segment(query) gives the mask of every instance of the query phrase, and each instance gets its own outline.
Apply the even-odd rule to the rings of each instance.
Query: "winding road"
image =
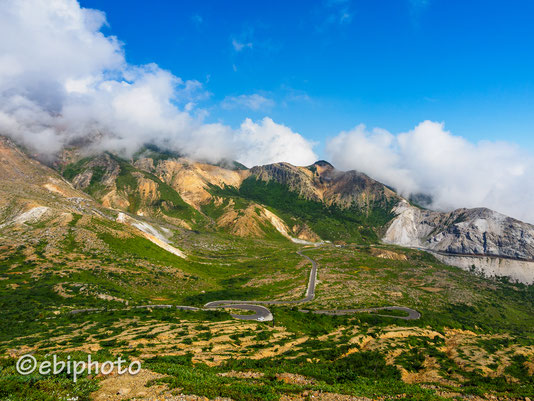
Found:
[[[223,300],[213,301],[205,304],[203,308],[199,308],[190,306],[158,305],[144,305],[131,307],[134,309],[167,309],[174,308],[182,310],[189,310],[193,311],[222,308],[230,309],[234,309],[252,312],[248,314],[231,314],[232,317],[242,320],[272,321],[274,317],[270,310],[262,305],[286,305],[303,304],[312,301],[315,297],[315,292],[317,281],[317,276],[318,266],[316,262],[300,250],[296,253],[308,260],[312,266],[309,277],[305,297],[298,300],[247,301],[231,300]],[[399,306],[386,306],[382,307],[355,309],[323,310],[314,310],[300,309],[301,312],[336,316],[360,313],[375,313],[379,316],[399,319],[404,320],[415,320],[420,318],[421,314],[417,311],[410,308]],[[407,316],[398,316],[378,313],[377,312],[391,310],[406,312]],[[72,314],[87,312],[101,312],[101,309],[80,309],[69,312]]]
[[[237,319],[246,320],[269,321],[273,320],[273,316],[269,309],[261,305],[279,305],[302,304],[312,301],[315,297],[315,292],[317,281],[317,273],[318,267],[317,262],[304,254],[300,249],[297,253],[309,261],[312,266],[309,277],[305,297],[299,300],[248,301],[224,300],[210,302],[204,305],[204,308],[226,308],[246,310],[255,313],[246,315],[234,314],[230,315]],[[359,313],[375,313],[381,311],[393,310],[405,312],[408,316],[399,316],[383,314],[378,314],[378,316],[395,318],[405,320],[415,320],[420,318],[421,314],[417,311],[410,308],[399,306],[386,306],[382,307],[355,309],[325,310],[301,310],[301,312],[329,315],[345,315]]]

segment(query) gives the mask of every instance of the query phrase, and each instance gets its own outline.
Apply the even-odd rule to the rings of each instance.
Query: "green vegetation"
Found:
[[[325,392],[378,399],[436,400],[475,397],[523,400],[534,393],[534,287],[501,280],[491,280],[445,265],[423,251],[379,244],[378,237],[393,215],[387,195],[373,187],[365,207],[355,204],[345,209],[308,200],[276,183],[247,178],[240,187],[211,187],[212,202],[201,206],[202,213],[187,204],[150,163],[136,164],[108,153],[64,166],[62,173],[98,201],[106,197],[113,207],[144,216],[145,222],[160,226],[170,243],[188,256],[184,259],[154,244],[133,227],[115,220],[119,211],[50,193],[41,187],[27,191],[28,199],[3,202],[0,214],[7,221],[33,203],[47,205],[51,209],[43,219],[2,226],[0,237],[0,400],[88,400],[100,384],[101,377],[83,377],[75,384],[67,373],[57,376],[17,375],[14,356],[30,353],[41,361],[57,353],[83,359],[89,349],[95,359],[140,358],[143,368],[165,375],[147,385],[165,384],[169,390],[213,398],[222,396],[238,400],[318,399]],[[304,296],[311,264],[295,252],[301,247],[283,238],[271,224],[263,224],[263,206],[280,216],[294,232],[307,227],[334,244],[306,248],[306,253],[319,263],[318,284],[313,302],[269,305],[275,319],[271,322],[241,321],[231,318],[239,309],[199,310],[206,302],[225,299],[294,301]],[[403,311],[363,312],[338,316],[313,313],[325,309],[360,309],[400,304],[422,312],[421,319],[410,321],[395,319],[406,315]],[[243,233],[253,225],[265,234],[260,240],[229,235],[235,227],[218,228],[216,220],[229,212],[228,219],[245,216]],[[133,158],[151,157],[155,163],[180,156],[148,145]],[[318,165],[308,167],[317,180],[324,179]],[[226,162],[223,167],[243,169],[238,163]],[[181,310],[180,305],[195,306],[194,310]]]
[[[278,400],[283,394],[294,394],[307,390],[330,392],[341,392],[354,395],[399,394],[403,392],[421,400],[439,400],[432,393],[414,386],[405,385],[398,381],[399,373],[396,369],[385,364],[383,356],[376,352],[363,352],[336,359],[332,362],[309,363],[302,357],[291,359],[268,358],[259,360],[231,360],[218,368],[212,368],[202,364],[193,364],[191,360],[193,355],[157,357],[145,361],[151,370],[169,375],[169,377],[159,381],[169,384],[171,388],[179,388],[186,392],[213,398],[218,396],[229,397],[237,401],[270,400]],[[309,384],[289,384],[277,379],[277,374],[287,372],[302,374],[312,379]],[[260,371],[264,373],[263,377],[250,380],[225,377],[217,374],[232,371],[247,371],[249,370]],[[328,357],[335,357],[341,353],[333,351]]]
[[[130,205],[128,210],[132,213],[136,213],[140,208],[142,201],[139,189],[138,175],[152,181],[156,184],[159,197],[148,206],[161,210],[165,214],[172,217],[176,217],[187,220],[203,219],[201,215],[181,198],[177,192],[154,175],[135,168],[128,162],[113,155],[112,158],[120,165],[120,171],[116,181],[118,189],[128,194],[128,198]]]
[[[90,161],[90,158],[83,158],[76,162],[68,165],[63,168],[62,173],[63,177],[65,177],[69,181],[73,179],[78,175],[84,172],[84,168],[88,161]]]
[[[179,158],[182,155],[177,152],[169,150],[163,149],[155,145],[151,144],[146,144],[132,156],[134,160],[138,160],[142,158],[148,158],[153,159],[155,164],[160,161]]]
[[[91,218],[75,214],[70,222],[53,227],[55,236],[42,235],[47,228],[30,228],[39,232],[39,239],[6,246],[0,257],[0,354],[0,399],[25,400],[48,400],[77,396],[85,400],[99,385],[98,379],[86,377],[74,384],[68,376],[50,377],[15,375],[13,359],[6,356],[14,350],[33,349],[38,359],[59,351],[78,352],[89,345],[100,347],[98,357],[123,355],[142,358],[144,368],[167,375],[157,381],[184,392],[208,397],[225,396],[237,400],[278,400],[283,396],[328,392],[373,398],[402,396],[411,400],[443,400],[441,393],[526,397],[534,392],[530,368],[534,360],[531,350],[534,345],[534,287],[483,278],[443,264],[427,253],[392,246],[374,245],[308,248],[305,253],[319,263],[319,281],[314,302],[294,307],[269,306],[275,318],[274,323],[235,321],[227,311],[184,311],[176,309],[132,308],[137,305],[160,304],[200,306],[209,301],[224,299],[301,299],[311,266],[296,254],[297,245],[276,239],[244,239],[221,233],[175,230],[173,240],[189,256],[183,260],[141,237],[125,232],[122,224],[95,216]],[[406,321],[370,314],[334,316],[305,313],[298,310],[361,308],[396,304],[418,309],[423,315],[420,320]],[[433,377],[443,378],[416,384],[403,383],[400,372],[424,375],[430,368],[435,370]],[[97,312],[69,314],[72,309],[98,308]],[[387,251],[398,259],[379,258],[376,251]],[[246,204],[251,200],[234,191],[235,198]]]
[[[240,188],[226,187],[222,189],[217,187],[212,187],[212,194],[228,198],[251,200],[265,205],[272,209],[276,214],[283,218],[288,225],[292,227],[295,223],[302,222],[307,223],[315,233],[325,240],[345,240],[357,243],[374,243],[378,241],[377,229],[387,223],[393,216],[391,210],[394,204],[375,205],[367,210],[362,210],[355,205],[347,209],[342,209],[336,206],[327,206],[320,202],[312,201],[303,198],[294,192],[288,191],[286,187],[273,181],[267,182],[259,180],[253,176],[244,180]]]
[[[114,173],[114,167],[118,166],[118,174],[115,181],[117,189],[126,196],[129,204],[128,211],[134,214],[143,206],[147,206],[168,216],[190,221],[196,226],[202,226],[206,224],[204,217],[182,199],[176,191],[153,174],[138,169],[124,159],[110,153],[106,153],[98,158],[85,158],[64,167],[62,173],[65,178],[72,180],[77,176],[87,171],[91,171],[91,178],[87,187],[82,189],[99,200],[108,192],[103,180],[107,174]],[[139,177],[154,182],[159,196],[155,199],[144,199],[139,189]],[[177,156],[170,154],[160,154],[160,160]],[[155,150],[149,147],[150,154],[156,157]]]
[[[514,333],[514,338],[528,336],[534,337],[534,316],[531,311],[534,304],[534,286],[528,286],[518,283],[510,283],[482,278],[460,269],[442,264],[431,255],[424,252],[391,246],[375,246],[375,249],[384,249],[406,257],[406,260],[386,259],[374,256],[371,247],[346,246],[342,248],[324,247],[308,250],[307,254],[318,262],[321,267],[320,273],[332,278],[322,282],[312,305],[315,309],[358,308],[369,306],[385,306],[395,304],[412,308],[422,312],[422,319],[405,322],[408,326],[431,327],[436,330],[443,330],[445,327],[492,333]],[[337,301],[332,305],[328,300],[333,298]],[[383,314],[394,314],[384,310]]]
[[[85,377],[79,378],[76,383],[66,373],[56,376],[44,376],[37,374],[32,374],[28,376],[22,376],[16,372],[15,367],[16,359],[0,359],[0,399],[5,400],[44,401],[52,401],[73,399],[75,396],[80,401],[88,401],[90,394],[98,389],[98,383]]]

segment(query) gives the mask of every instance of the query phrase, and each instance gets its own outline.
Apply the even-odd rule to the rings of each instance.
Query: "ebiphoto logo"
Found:
[[[72,376],[74,382],[76,382],[79,376],[83,374],[99,374],[108,375],[112,373],[116,365],[118,374],[122,375],[127,373],[131,375],[135,375],[139,373],[141,369],[141,361],[135,361],[129,362],[120,357],[115,361],[107,361],[101,362],[92,360],[89,354],[86,361],[73,361],[69,355],[66,360],[59,360],[56,355],[52,355],[52,360],[46,360],[38,362],[33,355],[27,354],[22,356],[17,360],[16,367],[16,371],[22,375],[28,375],[36,372],[42,375],[58,375],[64,372]]]

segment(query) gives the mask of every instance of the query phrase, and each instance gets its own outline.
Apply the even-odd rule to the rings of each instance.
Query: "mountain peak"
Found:
[[[324,160],[319,160],[312,164],[314,165],[311,166],[318,166],[327,169],[335,169],[333,165],[330,163]]]

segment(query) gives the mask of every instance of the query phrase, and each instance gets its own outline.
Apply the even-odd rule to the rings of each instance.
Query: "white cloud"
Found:
[[[238,108],[244,108],[249,109],[255,111],[264,110],[272,108],[275,104],[273,100],[259,94],[253,94],[249,95],[228,96],[221,102],[221,107],[228,110]]]
[[[241,42],[235,39],[232,39],[232,45],[235,51],[238,52],[242,51],[244,49],[248,48],[252,49],[253,47],[253,43],[251,42]]]
[[[266,164],[276,162],[288,162],[295,165],[308,165],[319,159],[312,149],[314,145],[299,134],[294,132],[289,128],[283,125],[275,123],[272,119],[266,117],[259,122],[254,122],[248,118],[241,124],[239,138],[247,147],[242,151],[238,160],[247,166],[251,166],[257,164]]]
[[[398,149],[396,137],[385,130],[375,129],[371,132],[367,131],[365,126],[362,124],[347,132],[342,132],[328,142],[326,148],[329,159],[340,169],[356,169],[365,173],[382,182],[389,184],[395,183],[397,188],[404,193],[415,192],[416,184],[411,177],[411,172],[402,167],[402,161]]]
[[[423,193],[431,195],[433,199],[433,207],[444,210],[461,207],[487,207],[520,219],[534,222],[534,211],[531,207],[534,201],[534,160],[510,143],[485,141],[474,144],[445,130],[443,124],[425,120],[409,132],[394,135],[382,129],[366,130],[363,124],[348,132],[342,132],[327,143],[326,151],[335,166],[342,169],[355,169],[366,173],[378,180],[395,187],[404,195]]]
[[[87,143],[96,150],[106,149],[130,154],[146,143],[154,143],[180,151],[192,157],[212,161],[241,158],[252,164],[278,159],[282,140],[309,148],[308,143],[299,135],[268,119],[258,125],[247,120],[237,132],[226,125],[204,123],[206,112],[195,105],[210,95],[198,81],[190,80],[185,81],[153,64],[138,66],[128,64],[125,59],[123,46],[116,37],[103,35],[99,30],[106,22],[105,15],[99,11],[81,8],[76,0],[4,0],[0,9],[0,134],[7,134],[43,154],[53,154],[69,143]],[[259,95],[239,97],[235,101],[253,109],[269,106],[272,101]],[[251,43],[236,43],[237,48],[252,47]]]

